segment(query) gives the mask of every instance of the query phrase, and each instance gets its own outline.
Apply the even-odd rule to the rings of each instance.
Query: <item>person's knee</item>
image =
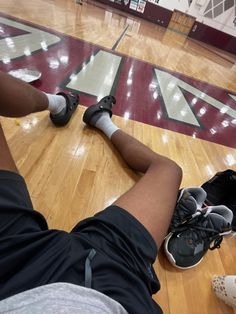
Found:
[[[182,173],[183,175],[182,169],[176,162],[170,159],[168,159],[169,167],[175,176],[178,177],[181,181],[182,179]]]
[[[166,157],[162,156],[161,159],[159,157],[158,159],[155,163],[160,169],[160,167],[167,172],[168,172],[169,175],[174,176],[180,180],[181,182],[182,178],[182,168],[174,161]]]

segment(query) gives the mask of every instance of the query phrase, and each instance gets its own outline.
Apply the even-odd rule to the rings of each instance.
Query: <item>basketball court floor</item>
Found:
[[[65,128],[57,129],[51,124],[46,112],[35,114],[19,119],[0,119],[19,170],[26,179],[35,208],[47,218],[50,227],[70,230],[78,221],[97,212],[113,202],[119,195],[127,190],[139,178],[123,162],[110,144],[102,134],[83,125],[81,118],[86,107],[94,103],[103,96],[112,93],[117,99],[117,104],[114,108],[114,120],[123,130],[132,135],[154,150],[173,159],[181,165],[184,174],[182,186],[199,186],[218,171],[230,168],[236,171],[236,56],[199,42],[194,41],[148,22],[101,5],[96,2],[85,3],[81,6],[70,0],[45,1],[41,0],[0,0],[0,70],[7,72],[21,68],[41,71],[43,76],[32,85],[42,90],[51,93],[66,90],[79,91],[81,105],[69,125]],[[155,267],[162,286],[161,291],[154,297],[166,314],[208,314],[235,313],[232,309],[217,300],[211,289],[211,279],[213,275],[236,274],[236,237],[224,240],[219,250],[209,251],[200,265],[192,269],[184,271],[172,267],[166,259],[161,249]]]

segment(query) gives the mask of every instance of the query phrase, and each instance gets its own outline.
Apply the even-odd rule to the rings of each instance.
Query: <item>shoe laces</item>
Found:
[[[179,194],[178,200],[174,211],[169,230],[175,229],[175,228],[189,220],[193,217],[198,209],[202,208],[202,206],[206,198],[206,193],[202,188],[196,187],[189,187],[191,188],[186,188],[180,191]]]
[[[205,213],[198,210],[193,218],[187,221],[183,224],[174,229],[174,233],[177,233],[180,237],[181,233],[183,237],[186,237],[189,244],[196,246],[200,243],[204,242],[204,249],[208,249],[213,250],[217,248],[220,248],[220,245],[223,239],[223,235],[220,235],[219,231],[213,228],[208,227],[208,220],[206,216],[205,217]]]

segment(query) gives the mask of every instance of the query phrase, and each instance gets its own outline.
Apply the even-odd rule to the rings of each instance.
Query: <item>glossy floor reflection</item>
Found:
[[[118,98],[114,113],[125,118],[171,130],[206,140],[236,148],[236,142],[234,138],[234,134],[236,127],[236,94],[232,91],[227,91],[223,89],[189,77],[179,73],[170,71],[152,64],[119,54],[113,50],[106,50],[98,46],[34,25],[2,16],[0,19],[1,33],[0,50],[1,70],[6,71],[14,70],[18,68],[28,68],[42,72],[42,78],[33,85],[47,92],[55,92],[60,89],[77,91],[82,94],[81,101],[86,106],[92,104],[106,95],[111,94]]]
[[[97,2],[78,5],[72,0],[0,0],[1,15],[0,20],[0,69],[7,71],[25,66],[42,71],[42,77],[33,85],[49,92],[56,92],[61,89],[74,89],[80,91],[82,104],[88,106],[110,91],[116,95],[118,101],[114,109],[113,120],[122,130],[135,137],[155,151],[176,161],[183,169],[182,187],[200,185],[219,171],[229,168],[236,170],[235,130],[236,76],[235,56],[226,53],[193,41],[145,21],[108,8],[99,8]],[[51,123],[47,112],[38,113],[19,119],[0,118],[11,150],[20,172],[25,178],[35,207],[46,217],[49,227],[69,231],[80,220],[92,215],[109,205],[135,183],[137,177],[121,160],[115,149],[99,132],[84,126],[81,119],[86,107],[80,106],[69,124],[63,128],[57,129]],[[184,271],[174,269],[166,259],[161,249],[155,267],[162,286],[161,291],[152,297],[161,305],[165,314],[210,314],[233,314],[233,310],[218,301],[212,292],[210,283],[213,275],[235,273],[236,246],[236,237],[224,239],[221,248],[208,253],[198,267]]]

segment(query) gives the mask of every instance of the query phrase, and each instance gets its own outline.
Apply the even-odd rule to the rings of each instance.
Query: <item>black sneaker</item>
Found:
[[[234,171],[230,169],[229,169],[222,172],[219,172],[213,177],[202,185],[202,187],[207,193],[206,205],[224,205],[231,209],[233,211],[234,217],[232,224],[232,228],[235,232],[236,230],[236,192],[235,194],[236,186],[236,171]]]
[[[198,212],[196,211],[201,210],[201,209],[206,198],[206,193],[202,188],[196,187],[193,187],[189,188],[185,188],[181,190],[177,202],[173,215],[169,229],[169,233],[176,229],[175,228],[189,220],[193,218],[193,216]]]
[[[187,269],[195,266],[201,262],[208,249],[212,250],[219,247],[224,235],[231,233],[231,225],[233,217],[232,211],[225,206],[212,206],[197,212],[195,216],[190,220],[176,228],[174,232],[168,235],[165,240],[164,247],[166,255],[171,264],[178,268]]]

